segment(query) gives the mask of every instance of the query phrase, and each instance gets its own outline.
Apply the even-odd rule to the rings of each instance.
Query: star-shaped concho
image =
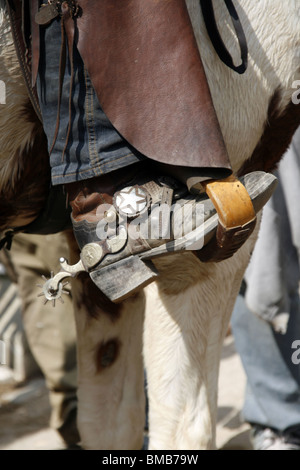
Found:
[[[149,197],[147,191],[141,187],[137,186],[131,186],[124,188],[115,194],[114,203],[115,207],[118,212],[125,214],[129,217],[133,217],[138,215],[148,206],[149,202]]]

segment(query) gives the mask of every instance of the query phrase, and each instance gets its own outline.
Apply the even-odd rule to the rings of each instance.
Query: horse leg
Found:
[[[233,307],[250,253],[248,242],[231,259],[220,263],[201,264],[193,255],[185,255],[177,265],[175,259],[172,266],[163,260],[159,260],[159,268],[162,274],[157,282],[147,287],[147,299],[144,334],[144,354],[148,385],[149,411],[149,449],[154,450],[163,449],[176,450],[211,449],[215,447],[215,439],[219,366],[222,346]]]
[[[72,281],[72,287],[75,319],[77,332],[78,380],[78,426],[83,448],[88,449],[112,450],[141,449],[143,445],[143,434],[145,419],[144,375],[142,352],[142,331],[144,316],[144,294],[140,293],[121,304],[114,304],[104,297],[85,272],[84,273]]]

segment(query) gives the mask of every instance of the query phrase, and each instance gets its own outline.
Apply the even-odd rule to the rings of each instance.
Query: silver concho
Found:
[[[115,193],[114,200],[114,205],[116,209],[119,213],[127,216],[128,217],[135,217],[142,213],[150,204],[150,196],[146,189],[140,186],[129,186]]]
[[[90,268],[94,267],[95,265],[99,263],[103,257],[103,250],[101,246],[99,244],[95,243],[90,243],[86,245],[82,248],[81,254],[81,258],[83,263],[85,267]]]

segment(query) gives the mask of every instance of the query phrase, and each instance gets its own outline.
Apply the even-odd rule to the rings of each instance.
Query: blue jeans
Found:
[[[243,417],[248,422],[276,429],[280,431],[293,430],[300,431],[300,364],[295,364],[292,359],[293,352],[292,343],[300,339],[300,303],[298,294],[291,296],[290,321],[285,335],[275,332],[269,323],[263,320],[249,310],[242,295],[238,297],[233,313],[231,324],[234,336],[236,349],[240,356],[247,376],[247,384],[243,409]]]
[[[67,50],[67,57],[63,83],[58,134],[50,158],[53,185],[63,184],[95,177],[132,164],[146,158],[131,147],[120,135],[111,124],[101,108],[94,89],[77,49],[74,46],[74,58],[73,85],[70,93],[71,71],[71,66]],[[61,32],[60,19],[53,21],[49,26],[41,28],[40,47],[40,61],[38,79],[38,92],[43,120],[44,129],[48,139],[48,145],[50,150],[54,138],[57,121],[57,116],[59,92],[59,73],[61,38]]]

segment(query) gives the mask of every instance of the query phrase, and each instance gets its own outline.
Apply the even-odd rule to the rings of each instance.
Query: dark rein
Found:
[[[242,74],[246,71],[248,63],[248,49],[245,34],[237,12],[232,1],[233,0],[224,0],[226,6],[230,15],[233,26],[235,30],[239,45],[241,54],[241,64],[237,66],[233,63],[233,60],[225,45],[219,32],[215,17],[212,0],[199,0],[204,20],[209,37],[214,47],[214,48],[222,62],[237,73]]]

